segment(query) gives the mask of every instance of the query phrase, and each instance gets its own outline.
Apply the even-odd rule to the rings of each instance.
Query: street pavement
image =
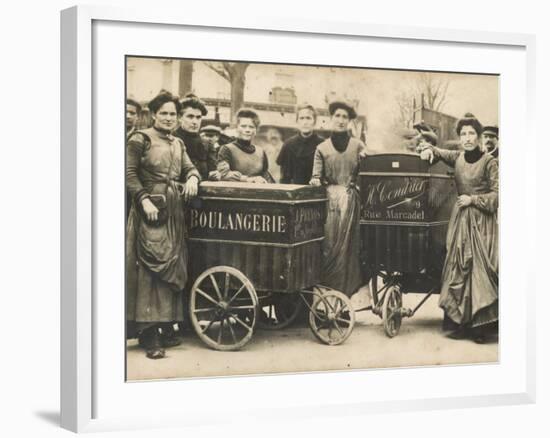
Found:
[[[308,327],[293,327],[275,331],[257,330],[250,341],[242,350],[234,352],[222,352],[213,350],[204,345],[192,331],[184,331],[182,345],[166,350],[166,358],[158,360],[147,359],[135,340],[127,341],[127,381],[179,378],[202,376],[239,375],[262,373],[280,373],[314,371],[460,364],[498,362],[498,337],[485,344],[477,344],[469,340],[453,340],[446,337],[441,330],[442,312],[437,305],[438,296],[432,296],[417,312],[413,318],[404,318],[399,334],[391,339],[385,335],[380,318],[369,311],[356,313],[356,323],[352,334],[344,344],[333,346],[322,344],[316,339]],[[417,294],[404,295],[404,305],[413,308],[424,296]],[[355,308],[363,307],[364,301],[354,298]]]

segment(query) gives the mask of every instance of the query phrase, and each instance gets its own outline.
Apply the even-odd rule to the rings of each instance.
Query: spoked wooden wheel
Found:
[[[271,330],[283,329],[291,325],[302,311],[304,305],[299,293],[270,293],[263,297],[259,296],[259,313],[257,321],[257,327],[262,329]]]
[[[401,327],[402,315],[401,311],[402,307],[402,295],[398,287],[394,286],[390,286],[385,294],[382,309],[382,317],[384,329],[387,336],[391,338],[397,335]]]
[[[251,339],[257,317],[258,299],[254,287],[245,275],[235,268],[224,266],[217,266],[206,270],[196,280],[191,290],[190,303],[190,318],[195,331],[201,340],[210,347],[219,350],[227,351],[240,349]]]
[[[329,345],[337,345],[342,343],[351,335],[355,321],[355,314],[350,299],[341,292],[329,289],[317,289],[313,299],[309,317],[309,321],[310,327],[314,335],[322,342]]]

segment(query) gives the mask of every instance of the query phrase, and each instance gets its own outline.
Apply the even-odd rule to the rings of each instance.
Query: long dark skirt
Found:
[[[447,253],[442,276],[442,286],[439,304],[444,311],[447,319],[460,326],[477,327],[489,324],[494,324],[498,319],[498,226],[496,215],[484,212],[472,206],[464,208],[460,208],[455,204],[449,224],[447,236]]]
[[[153,323],[165,323],[183,320],[183,312],[182,291],[187,281],[187,269],[188,255],[184,232],[185,228],[182,205],[178,198],[169,196],[169,214],[167,224],[160,226],[149,226],[133,206],[130,211],[127,226],[126,258],[126,317],[130,325],[145,327]]]

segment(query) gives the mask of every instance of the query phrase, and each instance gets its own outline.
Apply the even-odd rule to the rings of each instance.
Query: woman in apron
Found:
[[[126,266],[127,279],[126,294],[127,321],[132,325],[138,337],[140,346],[146,350],[147,358],[158,359],[165,356],[164,348],[177,345],[179,340],[172,336],[174,323],[183,319],[183,302],[181,294],[188,278],[187,271],[188,256],[185,238],[184,202],[197,195],[200,176],[187,154],[183,142],[171,134],[177,126],[181,107],[177,98],[168,93],[161,93],[148,104],[154,122],[151,128],[135,132],[128,140],[126,176],[127,188],[132,198],[132,204],[127,225]]]
[[[330,137],[318,145],[315,153],[312,176],[310,185],[326,185],[329,201],[325,229],[325,238],[323,242],[323,266],[321,280],[322,284],[344,293],[349,297],[359,289],[361,282],[360,262],[359,258],[360,242],[359,222],[360,218],[360,201],[358,189],[356,182],[359,169],[360,159],[366,157],[365,145],[358,139],[351,137],[348,130],[349,122],[357,116],[353,107],[344,102],[338,101],[329,104],[329,112],[331,119],[332,133]]]

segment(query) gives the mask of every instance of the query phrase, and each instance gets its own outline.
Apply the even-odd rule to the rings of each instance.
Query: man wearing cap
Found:
[[[482,145],[484,150],[495,158],[498,159],[499,152],[498,148],[499,144],[499,128],[496,126],[484,126],[482,133]]]
[[[136,130],[136,126],[142,109],[140,104],[136,101],[132,99],[126,99],[126,139],[128,140],[131,136]]]
[[[187,153],[192,162],[199,172],[203,180],[207,180],[210,171],[216,171],[216,152],[214,147],[204,143],[199,135],[202,119],[207,113],[206,105],[194,94],[187,94],[181,102],[182,107],[180,127],[173,133],[184,142]]]
[[[139,117],[142,109],[140,104],[136,101],[132,99],[128,98],[126,101],[126,142],[136,132],[136,128]],[[127,191],[126,198],[126,216],[128,220],[130,208],[131,202],[131,195]]]
[[[216,156],[220,146],[218,142],[220,137],[221,130],[219,126],[212,124],[210,124],[205,126],[200,129],[200,136],[204,144],[209,148],[213,147],[216,152]]]

